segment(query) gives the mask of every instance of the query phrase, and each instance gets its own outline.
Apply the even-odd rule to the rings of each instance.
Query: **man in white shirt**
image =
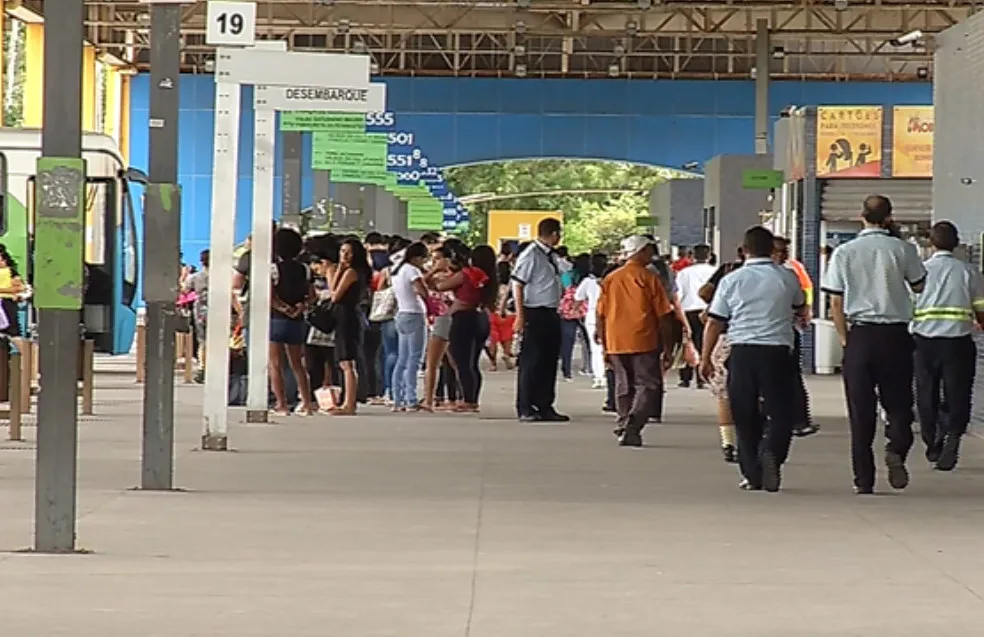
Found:
[[[684,268],[677,274],[676,283],[679,292],[681,305],[690,329],[692,341],[698,352],[702,350],[703,340],[703,325],[700,318],[707,305],[699,296],[699,289],[707,283],[717,268],[709,264],[711,249],[707,244],[701,244],[694,247],[693,252],[694,263]],[[697,388],[704,388],[704,379],[700,378],[694,367],[686,366],[680,370],[680,387],[689,387],[697,374]]]

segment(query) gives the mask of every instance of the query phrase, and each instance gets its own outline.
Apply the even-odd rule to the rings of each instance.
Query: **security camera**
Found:
[[[889,44],[896,47],[900,47],[908,45],[912,45],[917,43],[923,38],[923,32],[917,29],[909,32],[897,38],[890,40]]]

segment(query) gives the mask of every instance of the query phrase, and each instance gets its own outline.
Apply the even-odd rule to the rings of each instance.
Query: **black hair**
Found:
[[[775,239],[773,233],[765,227],[758,225],[750,228],[745,232],[743,244],[746,252],[750,257],[755,258],[771,257],[774,247],[774,243]]]
[[[425,258],[430,254],[427,247],[423,242],[417,241],[419,242],[414,242],[407,246],[402,260],[394,268],[392,272],[393,275],[397,274],[404,264],[408,263],[412,259],[421,258]]]
[[[441,238],[439,234],[435,232],[427,232],[420,236],[419,240],[425,244],[429,244],[439,242]]]
[[[352,263],[351,267],[362,277],[367,284],[371,278],[373,273],[365,246],[358,238],[348,237],[342,242],[342,246],[348,245],[352,253]]]
[[[546,238],[551,236],[554,234],[560,234],[562,226],[560,221],[554,218],[547,217],[543,219],[538,223],[537,232],[539,238]]]
[[[203,267],[207,268],[209,266],[210,254],[210,249],[205,249],[200,252],[200,261]]]
[[[307,249],[310,254],[319,261],[326,261],[334,265],[339,263],[340,259],[340,243],[334,235],[327,234],[311,238],[308,242]]]
[[[517,247],[516,255],[517,257],[525,251],[533,243],[529,241],[524,241],[526,242],[519,243]]]
[[[511,274],[512,268],[508,262],[501,261],[497,263],[496,270],[497,278],[500,285],[509,285],[511,278]]]
[[[569,251],[567,246],[559,246],[555,251],[558,256],[565,259],[569,257]]]
[[[933,225],[930,232],[930,239],[932,244],[936,249],[949,251],[953,251],[959,244],[959,234],[955,225],[948,221],[940,221]]]
[[[876,225],[885,225],[888,220],[892,215],[893,209],[891,201],[887,197],[880,195],[873,195],[866,198],[863,205],[862,217],[866,222]]]
[[[590,257],[590,273],[599,278],[603,277],[609,265],[607,255],[600,253],[596,253]]]
[[[368,233],[365,237],[365,244],[379,244],[384,242],[384,238],[382,234],[375,231],[373,231]]]
[[[407,248],[414,243],[407,239],[400,237],[395,237],[390,243],[390,253],[394,254],[398,252]],[[417,242],[422,244],[424,242]]]
[[[469,260],[472,266],[480,269],[485,273],[488,278],[486,284],[480,289],[481,305],[486,308],[494,308],[498,297],[498,292],[496,264],[496,255],[494,250],[491,246],[483,244],[475,247],[470,253]]]
[[[573,261],[573,269],[576,275],[576,280],[579,281],[588,276],[591,272],[591,256],[585,252],[576,256]]]
[[[279,259],[283,261],[295,260],[304,248],[304,241],[301,235],[296,231],[287,227],[282,227],[277,229],[274,235],[274,255]]]
[[[706,244],[699,244],[693,247],[693,256],[696,261],[700,262],[704,262],[708,260],[710,256],[711,252],[711,247]]]
[[[500,247],[500,256],[510,256],[512,253],[512,245],[508,242],[503,242]]]

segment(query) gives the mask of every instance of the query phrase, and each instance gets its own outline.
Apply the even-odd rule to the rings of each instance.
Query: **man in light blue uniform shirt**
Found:
[[[836,248],[830,257],[821,287],[831,298],[831,316],[844,346],[842,371],[851,429],[852,463],[855,491],[859,494],[873,494],[875,482],[875,466],[872,448],[877,430],[877,403],[881,403],[887,415],[885,460],[889,484],[895,489],[904,489],[910,483],[905,461],[913,443],[913,342],[909,332],[912,309],[910,290],[918,293],[923,289],[926,273],[916,247],[897,236],[892,218],[892,204],[886,197],[874,195],[864,201],[861,217],[864,227],[858,237]]]
[[[794,339],[794,319],[804,319],[806,311],[804,294],[794,273],[772,261],[774,235],[764,227],[754,226],[745,233],[744,244],[747,257],[742,267],[726,275],[719,283],[709,309],[701,359],[701,372],[707,379],[713,375],[712,353],[726,325],[731,351],[728,367],[728,395],[737,436],[739,465],[744,479],[739,487],[746,490],[778,491],[781,480],[781,467],[788,457],[795,417],[794,400],[796,378],[793,355]]]
[[[925,289],[916,299],[911,329],[915,343],[915,381],[921,434],[926,447],[926,457],[938,470],[949,471],[955,468],[958,461],[960,441],[969,424],[977,355],[976,345],[971,335],[975,325],[984,324],[984,276],[976,269],[952,255],[959,242],[958,228],[946,220],[933,225],[930,236],[935,253],[924,263],[927,273]]]

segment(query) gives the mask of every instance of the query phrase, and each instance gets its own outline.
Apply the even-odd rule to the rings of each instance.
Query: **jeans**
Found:
[[[567,319],[561,320],[561,348],[560,352],[561,364],[561,368],[563,376],[568,379],[573,377],[573,355],[578,333],[580,329],[580,321]]]
[[[426,338],[425,318],[423,314],[401,312],[396,315],[395,323],[398,339],[398,353],[396,363],[394,367],[392,385],[394,406],[399,407],[413,406],[417,404],[417,376],[421,366]]]
[[[449,344],[449,352],[456,365],[463,401],[469,405],[477,405],[482,383],[482,377],[479,365],[480,357],[489,335],[489,322],[485,313],[475,310],[462,310],[455,313],[452,318],[452,327]]]
[[[399,342],[396,327],[395,320],[390,320],[380,324],[382,340],[381,355],[381,362],[380,367],[382,371],[383,379],[383,395],[392,399],[393,393],[392,389],[393,387],[392,378],[398,355]]]

